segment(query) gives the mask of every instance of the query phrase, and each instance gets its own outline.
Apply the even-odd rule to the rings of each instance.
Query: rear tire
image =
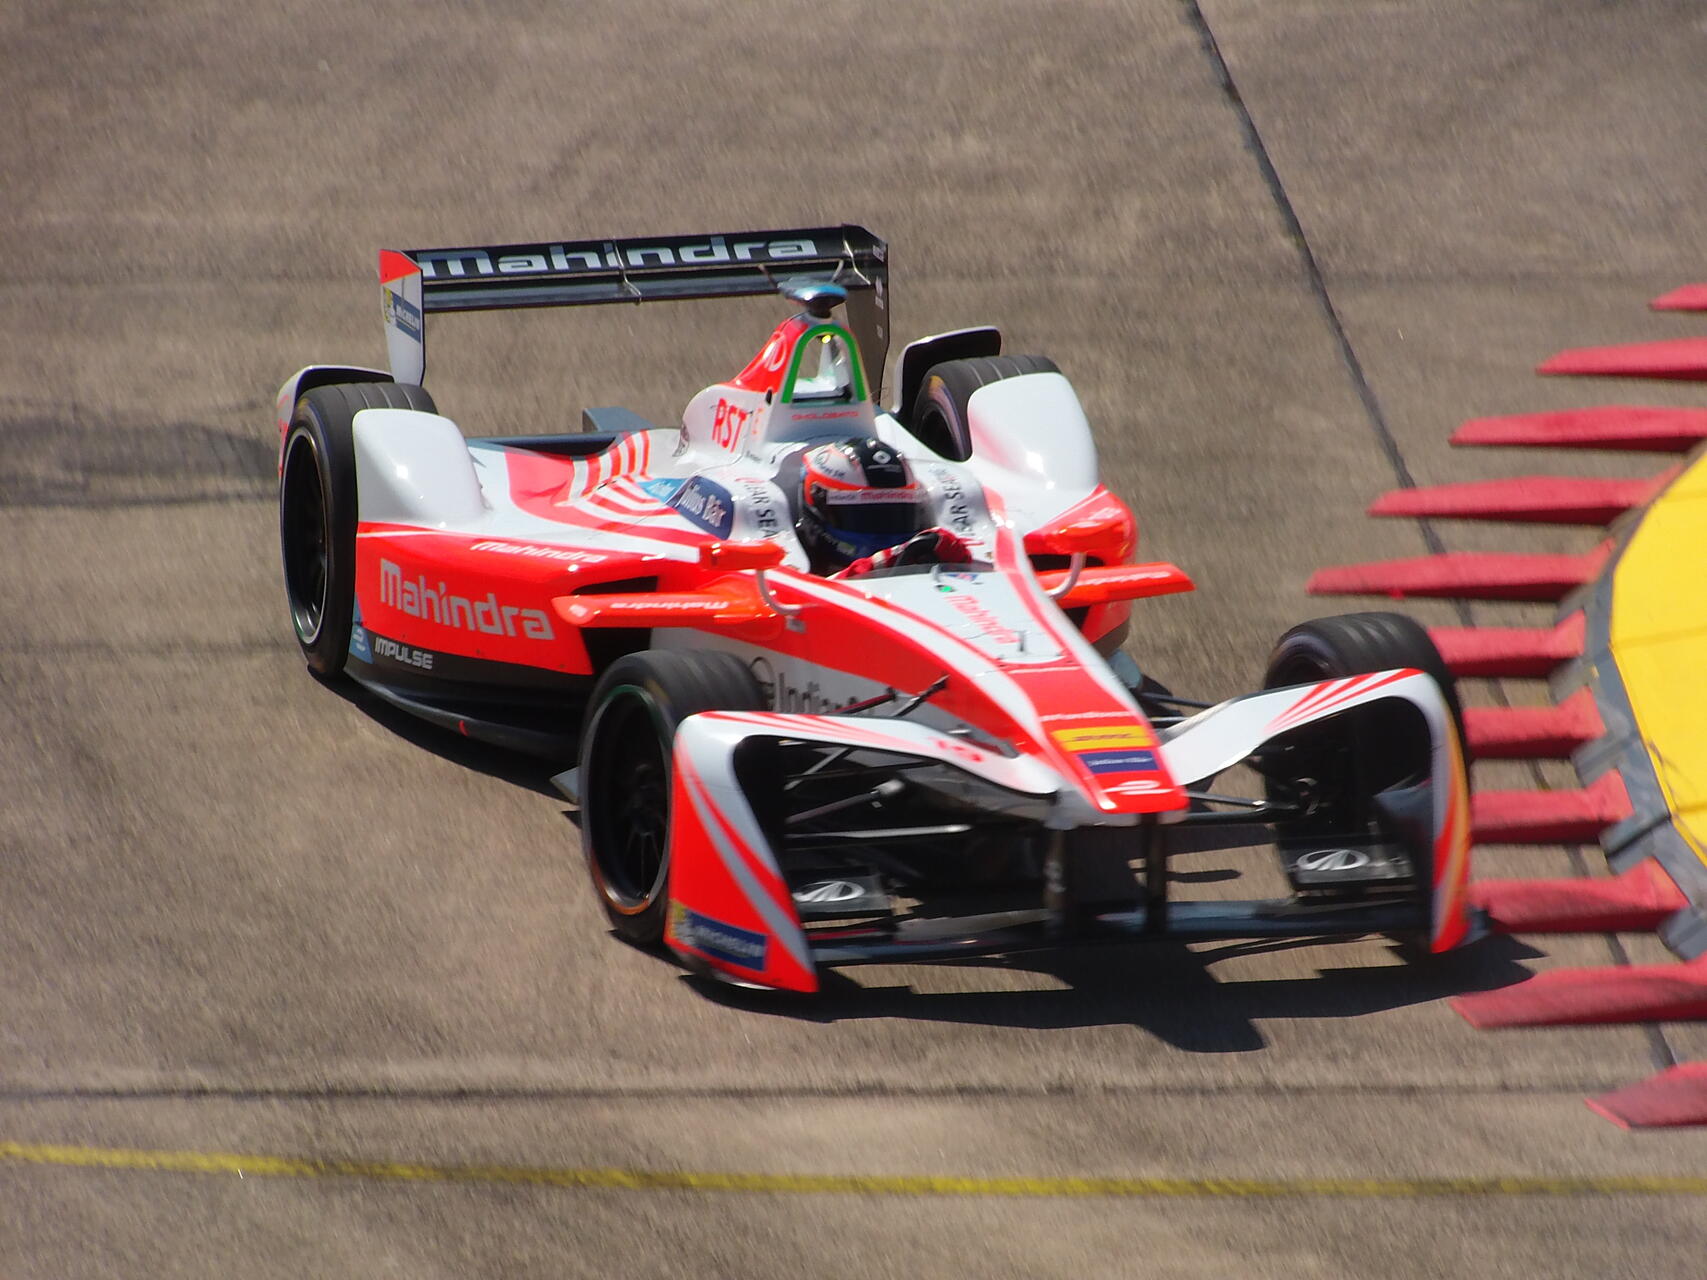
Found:
[[[281,452],[280,507],[281,558],[291,620],[305,663],[316,676],[329,680],[341,672],[347,658],[354,606],[357,505],[356,467],[352,431],[354,415],[365,408],[395,408],[437,412],[430,394],[416,385],[379,382],[328,385],[311,389],[298,400]]]
[[[1053,360],[1037,355],[1007,355],[945,361],[934,366],[926,373],[907,420],[910,434],[945,459],[964,463],[971,456],[971,438],[967,408],[971,395],[984,386],[1010,378],[1039,373],[1060,373]]]
[[[662,939],[668,900],[670,803],[672,780],[671,752],[676,729],[686,717],[710,710],[762,710],[768,705],[758,682],[748,667],[732,654],[719,651],[648,650],[620,658],[605,671],[595,687],[584,726],[579,759],[583,843],[592,880],[616,934],[636,945],[655,948]]]

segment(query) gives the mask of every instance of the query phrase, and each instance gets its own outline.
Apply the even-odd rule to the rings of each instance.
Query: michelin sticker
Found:
[[[680,942],[713,958],[756,971],[765,969],[769,938],[764,934],[740,928],[701,914],[676,904],[673,923],[675,935]]]

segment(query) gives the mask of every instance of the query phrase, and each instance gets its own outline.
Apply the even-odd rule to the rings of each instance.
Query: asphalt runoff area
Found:
[[[1535,457],[1450,454],[1446,437],[1464,417],[1625,400],[1688,404],[1691,390],[1535,381],[1532,364],[1565,345],[1682,336],[1689,323],[1641,309],[1707,263],[1700,114],[1707,17],[1696,3],[1547,0],[843,3],[141,4],[16,0],[0,8],[0,228],[0,974],[0,1276],[22,1277],[1105,1276],[1694,1276],[1707,1252],[1707,1134],[1623,1134],[1581,1099],[1707,1051],[1700,1027],[1474,1032],[1444,1000],[1552,967],[1660,959],[1652,939],[1499,940],[1414,970],[1378,942],[1138,948],[955,966],[857,969],[815,1004],[723,998],[606,936],[565,810],[533,766],[432,733],[308,678],[289,638],[275,543],[273,391],[305,362],[384,363],[373,255],[381,247],[862,221],[891,241],[897,338],[987,321],[1071,375],[1097,428],[1107,478],[1137,509],[1146,553],[1187,567],[1199,593],[1139,604],[1132,651],[1174,687],[1223,697],[1252,685],[1277,634],[1301,618],[1359,606],[1303,595],[1316,567],[1427,550],[1416,526],[1361,515],[1383,489],[1535,470]],[[782,310],[763,301],[446,319],[435,325],[428,385],[470,435],[574,429],[582,404],[621,404],[670,422],[693,391],[740,368]],[[1598,862],[1597,850],[1482,849],[1483,875],[1567,875]],[[1544,459],[1575,474],[1649,475],[1652,459]],[[1581,549],[1568,533],[1501,531],[1501,549]],[[1439,526],[1448,548],[1490,545],[1474,526]],[[1516,765],[1482,769],[1484,787],[1533,781]],[[1518,683],[1471,699],[1541,697]]]

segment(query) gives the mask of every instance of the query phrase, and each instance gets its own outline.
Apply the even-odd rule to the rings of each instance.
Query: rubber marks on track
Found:
[[[1324,1198],[1387,1199],[1456,1197],[1707,1196],[1707,1177],[1657,1175],[1561,1177],[1525,1175],[1395,1178],[1202,1178],[1075,1176],[964,1177],[927,1175],[778,1174],[506,1165],[444,1165],[368,1160],[296,1158],[254,1154],[51,1145],[0,1141],[0,1163],[247,1177],[345,1179],[410,1182],[521,1185],[607,1191],[662,1191],[780,1195],[842,1195],[932,1197],[1217,1199],[1238,1198]]]
[[[1383,495],[1369,508],[1372,516],[1615,528],[1592,551],[1546,555],[1460,552],[1323,569],[1310,580],[1310,592],[1561,604],[1551,625],[1529,628],[1440,627],[1431,632],[1450,669],[1460,677],[1552,679],[1571,694],[1555,707],[1468,709],[1465,734],[1474,757],[1517,759],[1574,759],[1588,784],[1575,790],[1479,791],[1472,800],[1473,837],[1478,844],[1602,842],[1622,873],[1612,878],[1480,881],[1471,896],[1494,931],[1540,933],[1660,930],[1691,957],[1685,964],[1548,971],[1508,988],[1459,997],[1453,1004],[1474,1026],[1503,1027],[1707,1018],[1707,934],[1707,902],[1684,891],[1707,883],[1686,838],[1663,842],[1678,819],[1656,794],[1639,704],[1633,712],[1611,638],[1613,617],[1670,618],[1664,593],[1612,612],[1623,539],[1656,500],[1674,505],[1689,480],[1661,496],[1686,469],[1680,465],[1641,480],[1540,476],[1409,489]],[[1707,442],[1707,410],[1616,405],[1469,420],[1451,438],[1454,445],[1569,448],[1684,454]],[[1539,373],[1707,380],[1707,337],[1566,351],[1540,364]],[[1707,1064],[1690,1064],[1589,1101],[1596,1111],[1625,1126],[1707,1124]],[[1650,304],[1659,311],[1707,311],[1707,283],[1668,292]],[[1680,574],[1693,555],[1679,548]]]

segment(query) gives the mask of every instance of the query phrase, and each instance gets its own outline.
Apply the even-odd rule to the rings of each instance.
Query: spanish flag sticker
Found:
[[[1157,743],[1154,733],[1145,725],[1137,723],[1128,723],[1088,727],[1081,727],[1053,730],[1052,737],[1064,749],[1071,752],[1099,751],[1154,747]]]

